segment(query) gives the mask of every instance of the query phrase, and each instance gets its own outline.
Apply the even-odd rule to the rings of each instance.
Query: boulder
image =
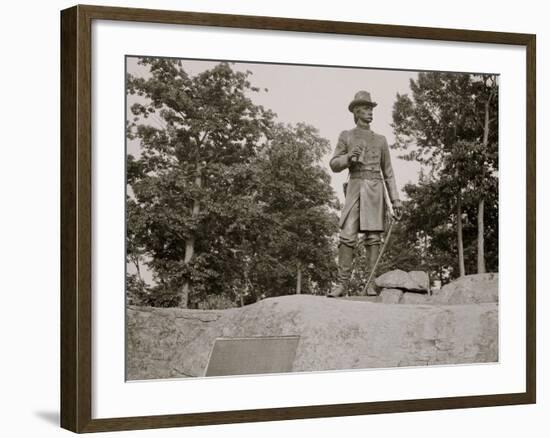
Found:
[[[380,292],[379,297],[379,301],[385,304],[397,304],[400,302],[401,298],[403,295],[403,291],[399,289],[384,289]]]
[[[464,304],[487,303],[498,303],[498,273],[487,273],[485,274],[477,274],[464,276],[444,286],[438,290],[434,290],[434,294],[431,298],[432,304]]]
[[[498,305],[494,303],[471,304],[449,306],[388,304],[338,299],[307,295],[293,295],[266,299],[240,308],[221,310],[163,309],[130,306],[127,310],[127,375],[129,380],[204,376],[215,340],[220,337],[300,336],[291,371],[312,371],[358,369],[408,366],[492,362],[498,361]]]
[[[376,278],[375,283],[379,288],[400,289],[410,291],[427,292],[429,287],[428,275],[426,273],[419,271],[413,271],[410,273],[400,270],[392,270],[394,271],[389,271]]]
[[[408,274],[412,281],[418,285],[419,286],[418,290],[425,291],[429,291],[430,287],[430,283],[428,274],[426,272],[422,271],[410,271]],[[414,289],[408,289],[411,290],[416,290]]]

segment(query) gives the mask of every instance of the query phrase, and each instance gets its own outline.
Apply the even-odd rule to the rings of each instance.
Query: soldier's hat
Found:
[[[353,100],[349,105],[348,108],[350,112],[354,112],[353,111],[355,107],[356,106],[360,104],[365,104],[370,106],[374,108],[377,104],[376,102],[372,101],[370,93],[366,91],[362,90],[356,93]]]

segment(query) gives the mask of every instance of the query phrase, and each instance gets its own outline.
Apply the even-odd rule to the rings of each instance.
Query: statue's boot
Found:
[[[343,244],[340,244],[338,250],[338,269],[337,282],[331,290],[327,295],[327,297],[337,297],[341,296],[346,295],[348,283],[350,279],[352,270],[353,254],[353,248]]]
[[[369,275],[372,273],[375,267],[376,263],[380,250],[380,245],[376,244],[374,245],[370,245],[366,247],[367,254],[368,260],[368,269]],[[368,288],[366,292],[367,296],[377,296],[378,294],[374,288],[375,274],[373,274]]]

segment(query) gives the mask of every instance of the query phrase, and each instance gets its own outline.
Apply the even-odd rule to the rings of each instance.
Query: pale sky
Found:
[[[293,123],[304,122],[314,126],[318,129],[321,136],[329,140],[333,151],[340,131],[354,128],[353,115],[348,110],[348,105],[357,91],[366,89],[378,104],[374,111],[374,118],[370,129],[385,136],[391,145],[394,141],[391,125],[392,119],[392,109],[397,93],[409,93],[409,80],[417,77],[417,72],[358,68],[328,67],[294,65],[246,63],[240,62],[231,65],[234,70],[253,72],[249,79],[253,86],[260,88],[261,92],[249,94],[254,103],[263,105],[276,113],[278,122]],[[417,163],[399,159],[400,151],[391,150],[392,161],[398,188],[402,194],[402,187],[408,182],[417,182],[420,167]],[[332,155],[332,151],[324,157],[323,164],[332,178],[332,185],[339,199],[343,202],[342,184],[348,175],[346,171],[336,174],[331,171],[328,164]],[[184,69],[192,76],[216,65],[219,61],[206,61],[182,60]],[[147,68],[137,65],[138,58],[127,57],[128,72],[137,76],[147,75]],[[139,156],[139,142],[128,142],[128,152]],[[130,96],[128,102],[129,106],[134,101]]]

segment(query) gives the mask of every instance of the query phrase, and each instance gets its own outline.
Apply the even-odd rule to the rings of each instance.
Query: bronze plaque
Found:
[[[291,371],[297,348],[299,336],[280,336],[276,337],[221,338],[216,339],[210,357],[205,376],[222,376],[256,374],[282,373]]]

